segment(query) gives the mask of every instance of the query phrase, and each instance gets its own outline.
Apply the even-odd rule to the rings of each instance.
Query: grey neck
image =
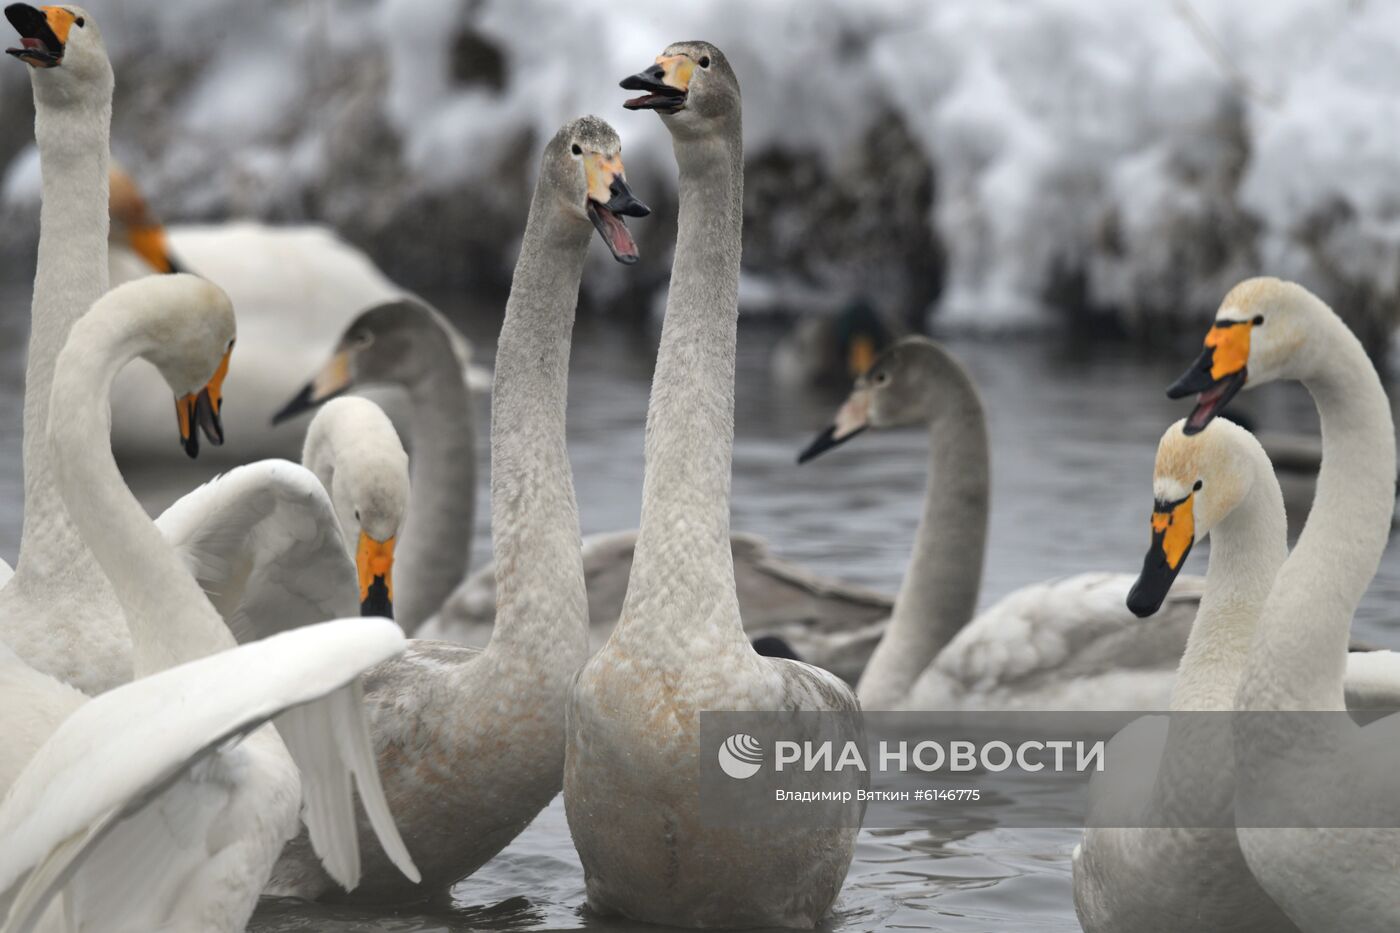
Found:
[[[1396,460],[1394,424],[1385,392],[1359,341],[1330,310],[1320,318],[1315,333],[1317,370],[1301,379],[1316,401],[1321,421],[1323,453],[1313,506],[1301,536],[1279,573],[1264,610],[1262,626],[1239,694],[1242,709],[1337,710],[1344,708],[1343,681],[1351,622],[1357,605],[1372,580],[1389,537],[1395,493]]]
[[[461,363],[451,348],[450,337],[433,328],[427,331],[415,358],[424,366],[422,377],[407,387],[411,401],[411,492],[408,514],[397,552],[395,619],[410,633],[435,613],[467,575],[475,523],[476,481],[476,437],[473,401]]]
[[[619,630],[658,644],[665,640],[676,656],[686,656],[691,642],[707,645],[723,642],[747,644],[738,610],[729,531],[738,287],[742,243],[743,173],[742,133],[737,113],[724,132],[711,136],[673,140],[679,168],[678,232],[669,294],[648,409],[641,524]]]
[[[941,376],[933,390],[945,400],[941,415],[931,424],[928,487],[909,567],[898,594],[889,626],[861,678],[858,691],[863,706],[876,709],[897,706],[930,663],[974,615],[981,582],[988,527],[990,476],[989,448],[985,415],[975,387],[961,366],[938,350],[945,358],[935,371]]]
[[[571,338],[580,281],[592,228],[583,219],[563,216],[542,178],[533,199],[497,349],[491,428],[491,485],[492,533],[496,575],[496,617],[488,654],[505,651],[534,658],[538,663],[575,670],[587,656],[588,618],[578,513],[566,445],[565,423]]]
[[[42,176],[41,226],[25,381],[23,450],[24,478],[24,517],[16,575],[27,586],[41,590],[79,585],[90,588],[105,588],[105,579],[64,508],[52,477],[46,432],[55,362],[72,326],[107,289],[108,183],[110,96],[101,107],[37,107],[35,124]]]

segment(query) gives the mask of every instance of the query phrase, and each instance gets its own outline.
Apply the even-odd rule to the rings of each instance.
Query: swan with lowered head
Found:
[[[361,835],[370,861],[357,899],[384,901],[420,898],[475,871],[519,834],[560,789],[564,752],[564,704],[568,686],[587,652],[587,625],[576,506],[565,444],[567,373],[573,319],[583,267],[594,226],[620,261],[635,260],[637,248],[619,214],[643,215],[647,212],[626,187],[617,134],[602,120],[586,117],[565,124],[546,146],[498,346],[492,425],[493,544],[500,564],[514,569],[502,582],[495,633],[483,650],[440,642],[412,641],[404,657],[369,673],[366,694],[386,790],[410,852],[423,874],[423,887],[406,886]],[[270,893],[317,897],[331,889],[303,834],[289,846],[275,871]]]
[[[1262,611],[1262,622],[1241,677],[1235,706],[1245,712],[1302,711],[1313,715],[1241,717],[1235,728],[1238,838],[1247,865],[1261,886],[1302,931],[1393,930],[1400,924],[1400,876],[1394,871],[1400,828],[1259,828],[1258,809],[1271,801],[1288,800],[1298,826],[1375,826],[1366,809],[1396,798],[1394,751],[1400,731],[1400,716],[1391,715],[1362,727],[1343,717],[1317,714],[1343,710],[1347,645],[1353,613],[1377,569],[1389,536],[1395,493],[1396,458],[1394,425],[1385,391],[1360,342],[1326,304],[1298,284],[1260,277],[1235,286],[1221,303],[1200,358],[1168,392],[1173,397],[1198,395],[1185,430],[1201,432],[1238,391],[1283,379],[1299,380],[1312,394],[1322,421],[1323,453],[1314,504],[1303,531],[1275,579]]]
[[[1012,593],[979,614],[976,610],[986,543],[990,489],[989,446],[983,405],[970,375],[942,346],[924,337],[906,337],[882,354],[860,378],[831,425],[798,456],[802,463],[866,431],[920,425],[930,432],[929,483],[913,554],[885,633],[860,679],[858,691],[863,707],[877,709],[1162,709],[1167,705],[1174,676],[1200,595],[1200,579],[1180,580],[1159,621],[1146,627],[1123,607],[1133,577],[1127,574],[1089,573],[1032,585]]]
[[[568,823],[585,872],[588,902],[594,910],[647,922],[691,926],[815,926],[836,900],[854,852],[854,828],[743,830],[708,826],[699,811],[698,714],[701,710],[858,711],[855,695],[832,674],[803,663],[756,655],[744,630],[736,594],[729,529],[738,284],[742,235],[743,167],[740,88],[722,52],[706,42],[672,44],[649,69],[622,83],[645,93],[626,105],[631,109],[656,109],[671,134],[680,171],[678,231],[674,263],[647,421],[641,526],[621,617],[605,645],[587,661],[573,684],[568,703],[564,798]]]
[[[393,825],[371,754],[356,675],[402,649],[398,635],[380,624],[358,629],[350,622],[281,644],[285,649],[313,653],[284,669],[305,669],[307,682],[288,687],[255,662],[258,652],[205,671],[221,671],[203,710],[180,709],[194,733],[174,734],[148,759],[144,743],[136,766],[88,806],[36,824],[22,864],[9,865],[8,882],[39,866],[12,903],[37,910],[63,880],[73,857],[92,857],[92,872],[85,883],[97,911],[126,880],[131,842],[161,866],[159,899],[139,905],[141,916],[184,927],[240,931],[283,844],[294,834],[303,798],[305,820],[330,873],[352,888],[359,877],[351,778],[377,829],[378,838],[406,874],[417,876]],[[138,355],[155,365],[175,391],[181,432],[220,431],[217,379],[226,366],[234,335],[233,312],[224,293],[201,279],[179,275],[135,283],[109,291],[77,325],[56,362],[51,409],[64,415],[50,421],[49,438],[57,486],[69,513],[112,585],[130,630],[134,671],[138,679],[230,650],[236,642],[214,608],[122,481],[108,444],[93,445],[109,431],[108,402],[115,374]],[[123,695],[132,701],[102,705],[75,735],[59,728],[57,749],[36,752],[11,791],[30,799],[42,793],[51,777],[29,778],[67,769],[115,709],[147,714],[162,705],[158,687],[139,687]],[[156,810],[107,838],[114,847],[103,852],[103,835],[125,812],[130,794],[139,799],[166,784],[190,760],[199,762],[195,780],[166,785]],[[174,677],[170,703],[193,690],[190,677]],[[200,747],[195,743],[202,731],[214,742],[250,731],[239,743]],[[276,715],[278,728],[253,728]],[[32,815],[27,809],[12,815],[22,821]],[[70,844],[76,831],[83,845]]]

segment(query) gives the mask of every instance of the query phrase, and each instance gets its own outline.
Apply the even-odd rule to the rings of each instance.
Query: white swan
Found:
[[[1249,873],[1228,816],[1234,793],[1234,772],[1205,750],[1217,748],[1212,729],[1229,727],[1219,718],[1184,716],[1142,718],[1116,735],[1108,747],[1109,776],[1121,780],[1116,764],[1153,779],[1134,789],[1096,779],[1091,800],[1092,826],[1133,825],[1152,828],[1089,828],[1073,856],[1074,900],[1085,933],[1172,933],[1187,929],[1282,933],[1295,928]],[[1149,616],[1162,603],[1194,544],[1209,534],[1212,542],[1205,588],[1171,696],[1173,712],[1231,711],[1262,610],[1277,571],[1287,554],[1284,503],[1280,485],[1260,444],[1245,430],[1222,419],[1195,436],[1184,435],[1180,421],[1164,433],[1156,457],[1152,545],[1129,599],[1135,613]],[[1197,828],[1218,808],[1224,828]]]
[[[299,809],[295,769],[259,728],[274,718],[285,728],[307,730],[297,719],[302,704],[331,701],[333,718],[311,720],[312,729],[331,721],[344,731],[344,749],[369,768],[373,766],[353,678],[367,668],[403,651],[403,634],[387,620],[357,618],[319,624],[194,660],[137,680],[91,699],[28,667],[0,644],[0,695],[5,703],[22,702],[30,726],[47,721],[53,728],[0,804],[0,916],[7,933],[25,933],[53,902],[47,929],[102,930],[124,933],[162,929],[241,931],[255,906],[259,885]],[[357,858],[353,835],[331,825],[326,858],[351,885]]]
[[[1174,397],[1199,393],[1186,430],[1201,430],[1240,389],[1283,379],[1299,379],[1312,394],[1322,419],[1323,453],[1316,498],[1304,530],[1276,578],[1262,612],[1263,622],[1243,673],[1236,707],[1257,713],[1236,723],[1238,838],[1248,866],[1260,884],[1302,931],[1391,931],[1400,926],[1400,874],[1395,871],[1400,829],[1255,829],[1258,810],[1268,801],[1288,800],[1299,825],[1366,826],[1371,800],[1394,801],[1398,716],[1391,715],[1363,728],[1339,717],[1267,717],[1258,711],[1342,711],[1347,640],[1354,609],[1375,573],[1389,535],[1396,476],[1395,430],[1386,393],[1360,342],[1322,301],[1297,284],[1262,277],[1239,284],[1223,300],[1200,359],[1168,392]]]
[[[35,127],[42,177],[40,233],[25,380],[23,452],[24,475],[24,523],[14,575],[0,592],[0,639],[30,665],[91,695],[131,679],[129,637],[108,581],[70,519],[58,493],[46,435],[54,363],[73,325],[106,290],[106,210],[107,156],[113,77],[96,22],[77,7],[50,7],[42,11],[24,4],[6,6],[6,16],[21,35],[22,48],[10,52],[29,64],[35,107]],[[168,425],[168,400],[160,423]]]
[[[387,385],[403,389],[408,399],[412,495],[395,550],[395,617],[408,633],[437,639],[442,633],[417,630],[438,609],[466,575],[475,525],[476,469],[474,403],[465,374],[470,355],[469,344],[441,313],[413,298],[404,298],[365,309],[347,326],[330,357],[311,380],[277,411],[273,419],[279,423],[351,390]]]
[[[870,429],[924,426],[930,433],[929,483],[912,557],[886,632],[858,683],[862,706],[877,709],[1164,709],[1202,588],[1200,578],[1180,579],[1159,620],[1146,626],[1125,609],[1124,600],[1134,579],[1130,574],[1087,573],[1018,589],[979,614],[975,612],[985,549],[989,502],[989,453],[984,408],[969,374],[943,347],[925,337],[906,337],[882,354],[859,380],[834,421],[798,458],[801,463]]]
[[[301,462],[322,482],[336,508],[346,547],[355,555],[362,614],[394,617],[394,555],[400,526],[409,507],[409,461],[390,419],[377,404],[361,397],[336,398],[319,410],[307,431]]]
[[[741,250],[743,171],[740,91],[737,79],[721,52],[703,41],[671,45],[648,70],[622,83],[646,93],[628,104],[629,109],[657,109],[671,134],[680,169],[678,234],[671,283],[648,415],[641,527],[622,615],[606,644],[584,665],[569,695],[564,796],[567,818],[584,869],[590,907],[648,922],[690,926],[813,926],[827,913],[840,890],[853,854],[854,829],[786,829],[740,834],[706,825],[699,812],[696,748],[699,710],[859,710],[853,692],[832,674],[806,664],[756,655],[745,633],[737,603],[729,530],[738,282]]]
[[[618,213],[645,214],[625,184],[616,133],[597,118],[582,118],[565,125],[546,146],[498,347],[492,423],[493,544],[501,564],[515,569],[502,583],[495,633],[484,651],[440,642],[412,641],[404,658],[379,667],[366,678],[374,738],[388,795],[408,847],[423,875],[423,887],[407,886],[366,840],[367,871],[355,899],[384,901],[420,898],[473,872],[510,842],[559,791],[563,766],[564,701],[569,684],[586,654],[586,610],[575,505],[564,432],[568,361],[575,305],[593,222],[615,255],[625,261],[635,258],[635,246]],[[302,835],[290,845],[276,868],[270,893],[317,897],[331,887]]]
[[[193,732],[171,737],[154,762],[143,758],[86,808],[33,823],[33,836],[7,880],[40,865],[10,907],[31,910],[63,883],[69,862],[96,843],[85,884],[96,911],[112,897],[124,897],[133,848],[148,855],[166,882],[155,900],[130,909],[179,927],[241,930],[283,844],[296,831],[299,796],[305,800],[304,817],[331,874],[352,888],[359,874],[351,777],[382,842],[406,875],[417,876],[393,825],[371,756],[356,674],[402,649],[396,633],[379,624],[379,632],[342,626],[341,638],[329,630],[281,644],[326,652],[318,662],[301,664],[309,679],[296,687],[277,686],[276,672],[233,662],[203,670],[225,672],[211,683],[210,708],[187,723]],[[109,430],[108,403],[116,372],[139,355],[154,364],[175,391],[182,430],[195,430],[190,410],[201,398],[199,419],[218,433],[217,385],[199,386],[225,368],[234,333],[233,312],[224,293],[201,279],[180,275],[137,282],[108,292],[73,329],[55,367],[51,408],[49,438],[58,488],[76,525],[111,581],[131,634],[135,674],[143,678],[235,647],[229,630],[120,478],[108,443],[93,444]],[[32,757],[12,791],[22,802],[43,793],[57,772],[74,772],[74,761],[116,709],[137,715],[160,706],[160,688],[143,688],[104,706]],[[134,793],[138,802],[185,766],[203,729],[207,742],[238,734],[275,715],[287,746],[273,729],[257,729],[237,744],[218,744],[208,751],[191,783],[181,780],[160,795],[157,812],[112,830]],[[249,680],[243,711],[238,710],[235,673]],[[190,692],[190,680],[177,678],[169,703]],[[29,820],[32,811],[23,807],[12,819]],[[165,735],[159,722],[146,727]]]

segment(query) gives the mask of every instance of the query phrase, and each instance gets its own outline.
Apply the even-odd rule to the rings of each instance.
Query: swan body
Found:
[[[1297,284],[1267,278],[1244,281],[1225,296],[1198,362],[1168,392],[1174,397],[1199,393],[1186,430],[1201,431],[1238,390],[1282,379],[1300,380],[1313,396],[1322,421],[1323,453],[1314,505],[1299,539],[1273,582],[1236,696],[1236,708],[1245,711],[1343,711],[1347,640],[1355,607],[1375,573],[1389,535],[1395,492],[1395,428],[1384,388],[1358,340],[1322,301]],[[1400,829],[1256,828],[1259,802],[1286,800],[1300,825],[1368,826],[1368,805],[1395,800],[1395,750],[1400,717],[1387,716],[1368,725],[1301,717],[1244,716],[1237,721],[1234,738],[1240,789],[1235,801],[1239,843],[1252,875],[1299,929],[1308,933],[1341,929],[1364,931],[1394,930],[1400,923],[1400,875],[1395,871]]]
[[[700,710],[805,710],[855,713],[859,708],[852,691],[834,675],[799,662],[756,655],[740,621],[728,529],[738,278],[741,245],[743,168],[738,81],[720,51],[704,42],[674,44],[646,71],[623,83],[649,92],[628,106],[663,110],[680,168],[680,209],[675,260],[648,415],[642,519],[621,617],[605,645],[585,663],[569,694],[564,792],[567,820],[584,869],[590,908],[646,922],[697,927],[774,926],[810,929],[827,913],[840,890],[853,854],[855,829],[726,830],[705,823],[699,811],[695,746]]]
[[[1089,573],[1035,584],[1013,592],[979,614],[975,613],[987,535],[990,458],[983,404],[969,374],[943,347],[925,337],[906,337],[875,359],[829,427],[798,458],[803,463],[865,431],[919,425],[930,432],[929,486],[910,564],[886,628],[857,687],[863,707],[878,709],[1037,709],[1136,710],[1165,708],[1201,593],[1201,580],[1182,579],[1156,621],[1146,627],[1123,606],[1133,578],[1127,574]]]
[[[764,538],[736,531],[730,539],[741,619],[751,639],[774,636],[783,640],[802,660],[830,671],[849,682],[856,682],[882,632],[893,601],[888,596],[859,586],[818,576],[771,553]],[[636,530],[591,535],[583,539],[583,564],[589,602],[590,646],[593,651],[605,644],[621,612],[636,545]],[[495,614],[494,564],[487,564],[469,576],[441,609],[419,631],[419,635],[471,645],[484,645],[490,636]]]
[[[424,883],[407,886],[362,834],[367,854],[366,878],[353,898],[380,902],[420,898],[468,876],[507,845],[559,791],[563,772],[565,695],[587,651],[587,625],[576,506],[565,446],[564,424],[568,361],[575,304],[591,232],[589,215],[618,208],[640,212],[625,186],[616,133],[594,117],[567,123],[546,147],[498,347],[492,426],[493,543],[499,563],[514,568],[498,592],[497,623],[490,642],[481,650],[433,641],[412,640],[404,656],[369,672],[365,692],[387,795]],[[331,892],[331,885],[303,833],[286,849],[268,892],[314,898]],[[619,217],[604,217],[598,228],[619,259],[636,253]]]
[[[99,705],[89,721],[80,708],[63,723],[75,723],[76,736],[60,727],[18,776],[10,795],[45,793],[58,770],[80,781],[85,774],[71,759],[91,744],[90,733],[110,729],[110,709],[150,721],[141,725],[176,740],[165,755],[138,756],[140,767],[176,770],[126,773],[107,787],[116,795],[142,797],[182,774],[159,799],[155,817],[110,827],[132,801],[91,796],[96,809],[69,813],[88,823],[78,827],[42,823],[15,876],[36,868],[10,907],[31,914],[65,882],[70,862],[97,843],[81,887],[93,891],[92,915],[106,917],[110,898],[124,898],[132,843],[163,869],[153,876],[171,882],[141,908],[143,918],[164,914],[177,927],[241,930],[283,842],[294,833],[300,808],[328,872],[349,888],[357,883],[360,867],[353,826],[352,781],[383,844],[406,875],[417,876],[393,825],[374,766],[356,677],[364,668],[402,650],[398,632],[378,622],[377,648],[364,652],[334,647],[343,639],[319,628],[317,659],[296,687],[260,679],[243,667],[214,679],[230,688],[211,690],[212,711],[250,712],[247,729],[277,714],[278,729],[257,728],[235,745],[222,740],[247,730],[224,719],[231,731],[199,732],[213,721],[189,720],[192,733],[178,737],[151,713],[203,684],[172,674],[169,684],[187,684],[169,696],[150,683],[122,695],[136,705]],[[199,411],[182,417],[182,430],[195,431],[197,420],[218,437],[218,386],[233,340],[233,312],[224,293],[201,279],[178,275],[140,281],[110,291],[75,325],[55,367],[51,409],[64,415],[50,420],[49,438],[58,489],[80,533],[110,580],[130,631],[134,674],[141,679],[209,658],[212,672],[236,642],[195,581],[123,483],[108,445],[93,443],[109,429],[107,404],[115,374],[131,359],[141,355],[156,366],[184,404]],[[162,827],[204,832],[227,853],[210,861],[204,847]],[[180,770],[201,747],[206,751],[192,772]],[[100,835],[110,828],[114,847],[104,857]],[[271,693],[256,701],[258,688],[271,684]],[[235,691],[241,679],[247,692],[240,701]],[[373,628],[342,629],[344,637]],[[310,636],[280,646],[308,645]],[[291,698],[280,714],[278,700]]]

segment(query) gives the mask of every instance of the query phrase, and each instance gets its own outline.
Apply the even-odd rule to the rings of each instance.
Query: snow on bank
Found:
[[[99,12],[119,73],[115,144],[171,218],[239,214],[329,220],[378,252],[415,246],[430,253],[412,272],[451,280],[464,262],[495,263],[507,275],[525,201],[538,149],[561,122],[582,112],[599,112],[619,128],[634,185],[645,198],[665,203],[675,179],[668,137],[654,115],[624,113],[617,79],[642,68],[671,40],[700,36],[725,48],[743,81],[748,155],[788,152],[807,159],[772,170],[817,173],[803,200],[827,188],[848,193],[820,210],[796,202],[770,230],[750,199],[753,264],[788,265],[813,252],[802,273],[820,287],[879,288],[891,278],[928,279],[942,261],[941,281],[898,293],[930,297],[945,322],[992,328],[1042,323],[1087,309],[1114,313],[1131,329],[1209,310],[1235,279],[1262,271],[1302,279],[1333,300],[1394,321],[1400,267],[1400,5],[1352,0],[1281,0],[1270,5],[1208,0],[721,0],[656,9],[590,0],[361,0],[351,3],[216,0],[186,4],[128,0]],[[882,236],[879,222],[851,216],[861,173],[880,176],[880,158],[901,158],[900,180],[931,173],[934,193],[918,210],[930,245],[862,282],[838,257]],[[21,155],[10,164],[7,196],[33,186],[32,164]],[[12,68],[0,86],[0,116],[14,113],[22,85]],[[903,125],[895,155],[872,150],[874,134],[893,121]],[[621,290],[621,271],[598,264],[604,295]],[[890,234],[891,248],[911,240],[906,228]],[[755,268],[780,280],[788,269]]]

